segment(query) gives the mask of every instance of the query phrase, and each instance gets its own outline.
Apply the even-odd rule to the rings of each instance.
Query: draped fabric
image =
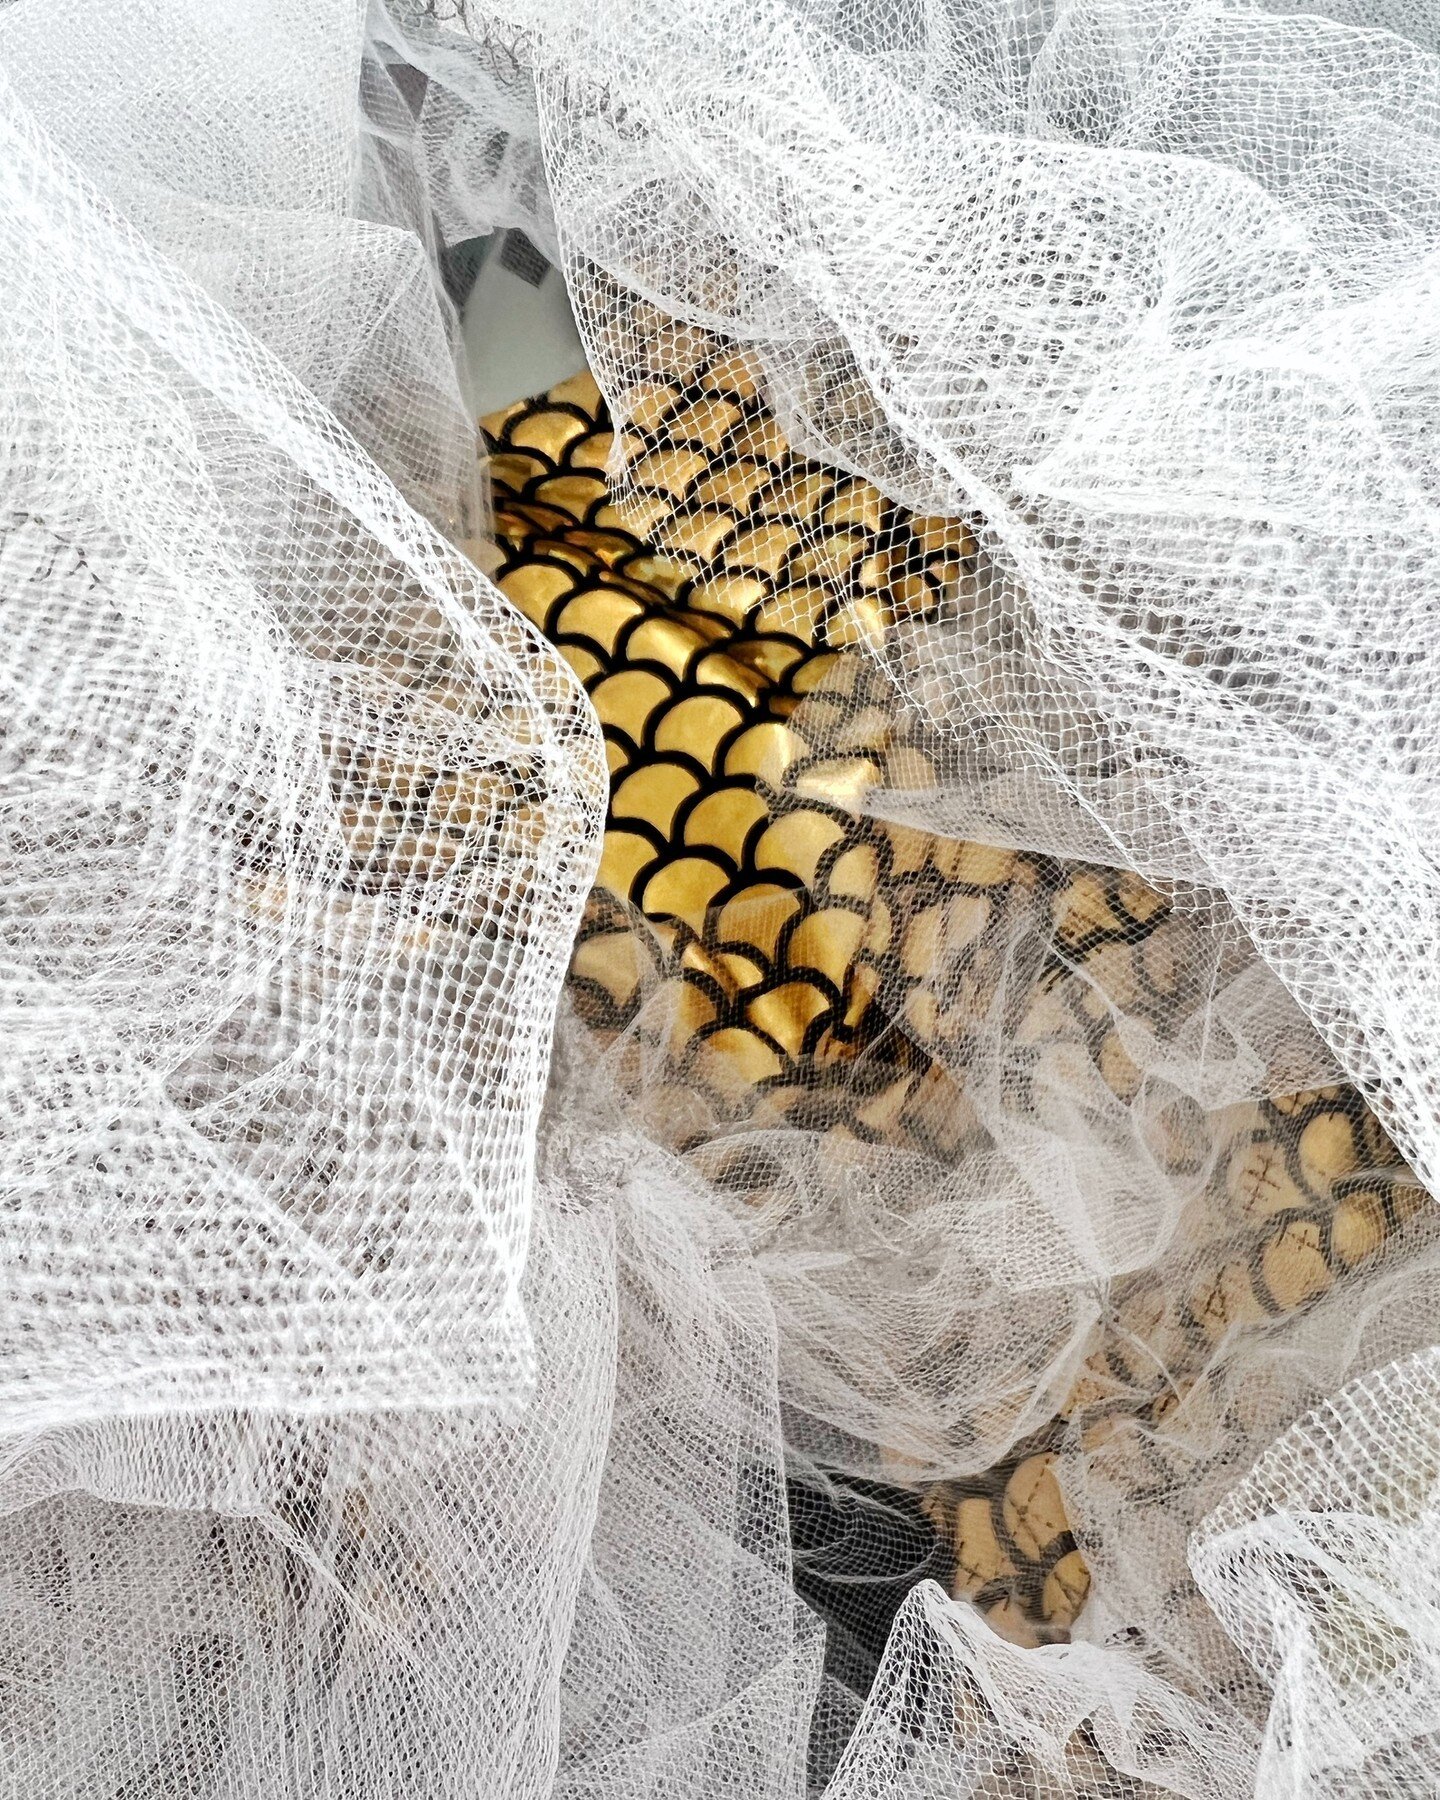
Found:
[[[6,1104],[0,1129],[0,1791],[21,1796],[775,1796],[1427,1795],[1440,1779],[1434,859],[1440,60],[1424,9],[1337,0],[1323,11],[1133,0],[711,0],[711,4],[142,0],[0,5],[0,606],[0,988]],[[589,369],[478,421],[441,265],[460,241],[512,228],[563,269]]]

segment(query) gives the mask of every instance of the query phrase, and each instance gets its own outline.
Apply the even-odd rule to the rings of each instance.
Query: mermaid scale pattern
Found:
[[[1127,872],[937,834],[904,822],[907,802],[936,781],[924,720],[899,699],[880,652],[897,625],[941,618],[977,579],[978,538],[963,522],[910,515],[866,482],[793,453],[744,358],[713,345],[673,379],[629,396],[622,441],[588,372],[484,419],[502,589],[584,680],[604,730],[611,784],[603,857],[571,965],[570,992],[648,1127],[762,1216],[801,1207],[786,1155],[818,1141],[904,1153],[936,1171],[987,1151],[985,1104],[998,1018],[1011,1048],[1002,1076],[1010,1108],[1120,1117],[1188,1203],[1160,1265],[1106,1282],[1084,1347],[1049,1417],[1028,1423],[1001,1400],[947,1422],[958,1471],[936,1478],[910,1447],[875,1446],[891,1512],[916,1502],[934,1542],[921,1563],[1020,1644],[1064,1640],[1086,1603],[1093,1579],[1063,1498],[1068,1469],[1100,1456],[1132,1498],[1183,1482],[1188,1451],[1171,1460],[1165,1419],[1238,1399],[1200,1396],[1222,1348],[1297,1316],[1385,1254],[1424,1196],[1356,1092],[1336,1085],[1200,1111],[1193,1101],[1146,1106],[1158,1044],[1188,1016],[1198,928],[1186,906]],[[853,1571],[837,1622],[863,1630],[868,1581]],[[944,1346],[919,1385],[944,1392]],[[986,1467],[964,1467],[987,1442],[1005,1451]]]

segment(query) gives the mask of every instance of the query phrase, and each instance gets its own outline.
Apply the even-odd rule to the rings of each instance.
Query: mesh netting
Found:
[[[12,1],[0,9],[0,524],[3,1006],[0,1783],[16,1796],[765,1796],[1429,1794],[1440,1780],[1435,1181],[1436,386],[1440,275],[1440,61],[1422,8],[781,0],[376,6]],[[477,423],[437,259],[458,240],[512,226],[563,268],[590,367]]]

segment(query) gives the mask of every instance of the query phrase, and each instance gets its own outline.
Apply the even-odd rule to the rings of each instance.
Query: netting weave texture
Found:
[[[1440,1286],[1436,816],[1440,657],[1440,43],[1426,7],[1338,0],[1319,10],[1153,0],[611,0],[241,0],[0,3],[0,1069],[0,1794],[101,1800],[1055,1797],[1428,1795],[1440,1787]],[[439,267],[447,246],[509,226],[564,269],[589,369],[477,422]]]

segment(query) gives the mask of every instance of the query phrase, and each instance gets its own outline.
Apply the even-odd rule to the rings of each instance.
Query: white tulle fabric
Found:
[[[249,0],[15,0],[0,9],[0,977],[5,1105],[0,1131],[0,1789],[16,1796],[636,1797],[1431,1794],[1440,1782],[1440,1249],[1423,1214],[1396,1253],[1276,1334],[1240,1334],[1215,1356],[1162,1478],[1138,1484],[1139,1427],[1074,1451],[1064,1485],[1096,1586],[1073,1643],[1022,1651],[929,1582],[905,1600],[868,1697],[824,1671],[822,1627],[793,1593],[784,1477],[797,1464],[957,1475],[984,1466],[1057,1405],[1113,1276],[1190,1277],[1176,1224],[1196,1193],[1078,1105],[1041,1117],[997,1097],[984,1165],[934,1174],[794,1140],[799,1228],[778,1230],[647,1135],[562,1003],[563,968],[596,859],[607,784],[599,728],[570,672],[486,581],[475,439],[434,259],[442,242],[516,223],[564,262],[592,363],[618,418],[693,327],[749,348],[793,442],[924,510],[984,517],[983,574],[945,628],[895,632],[884,651],[899,696],[934,742],[938,787],[869,802],[936,830],[1127,866],[1185,896],[1194,1019],[1135,1058],[1208,1114],[1340,1073],[1359,1086],[1427,1186],[1440,1179],[1436,812],[1440,751],[1440,61],[1427,7],[869,0],[458,0],[433,6]],[[378,830],[368,796],[444,771],[408,837]]]

